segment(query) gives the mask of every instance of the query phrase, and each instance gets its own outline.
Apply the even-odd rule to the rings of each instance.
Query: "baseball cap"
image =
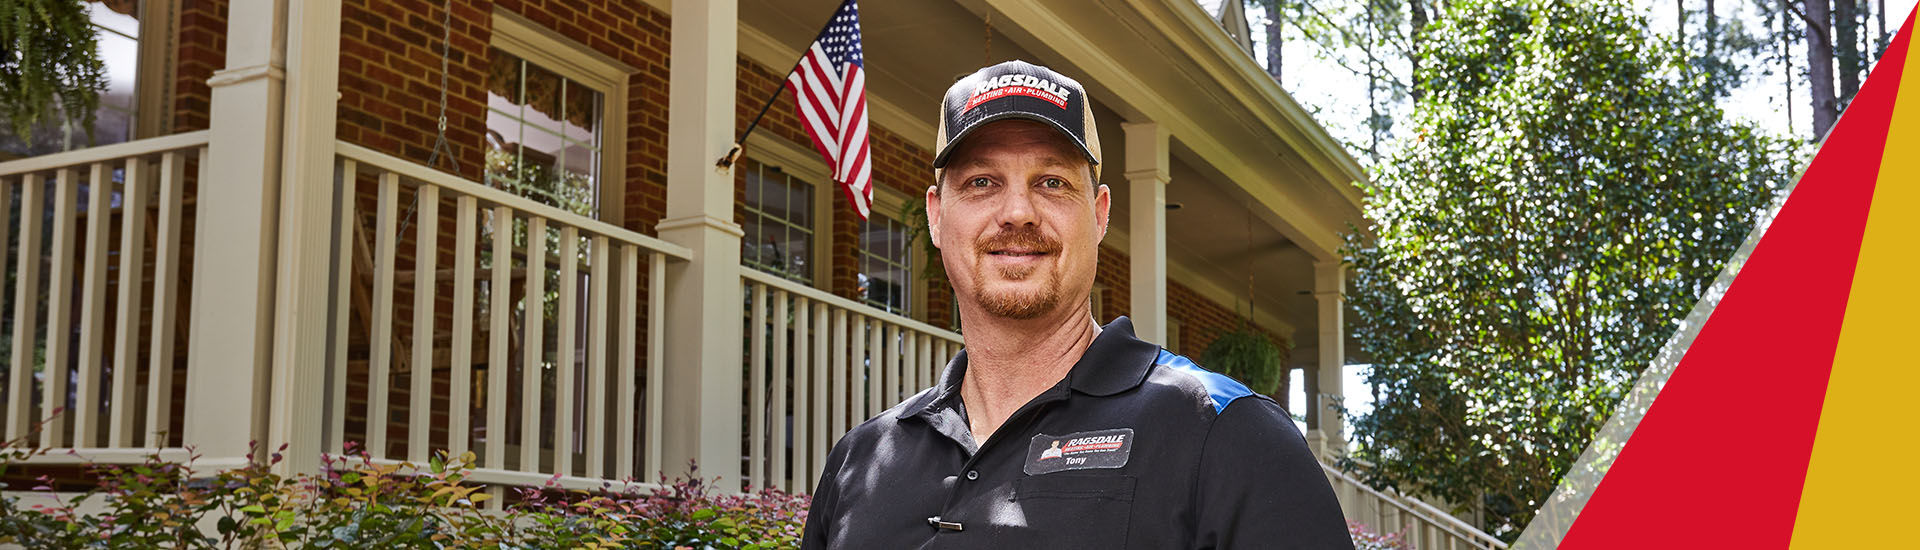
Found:
[[[1099,141],[1093,115],[1084,90],[1078,82],[1045,67],[1015,60],[983,68],[955,82],[944,96],[936,139],[933,168],[944,168],[956,146],[974,131],[992,122],[1015,118],[1035,121],[1056,129],[1079,147],[1093,167],[1097,178],[1101,155]]]

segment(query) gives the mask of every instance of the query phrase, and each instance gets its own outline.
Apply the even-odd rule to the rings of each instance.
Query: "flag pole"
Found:
[[[768,98],[762,108],[738,139],[733,144],[728,153],[717,161],[716,167],[723,170],[730,169],[743,151],[743,145],[748,137],[757,127],[758,122],[762,119],[785,89],[784,83],[787,77],[791,77],[793,70],[790,69],[789,73],[780,80],[782,84],[776,87],[774,91]]]
[[[743,146],[747,138],[757,127],[758,122],[762,119],[785,88],[784,84],[799,67],[797,60],[787,74],[783,75],[779,81],[781,84],[777,86],[760,111],[733,145],[728,152],[716,162],[716,169],[729,171],[743,151]],[[802,50],[801,59],[806,58],[807,52]],[[831,14],[826,23],[830,24],[833,20]],[[834,13],[838,13],[837,8]]]

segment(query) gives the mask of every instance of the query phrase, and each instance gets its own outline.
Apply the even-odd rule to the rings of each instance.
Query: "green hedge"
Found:
[[[151,457],[139,465],[89,465],[98,483],[58,503],[22,507],[19,497],[0,498],[0,544],[18,544],[30,548],[223,548],[261,546],[272,548],[494,549],[599,548],[689,548],[764,549],[797,547],[809,498],[768,489],[742,494],[717,493],[698,478],[667,483],[652,491],[565,491],[553,486],[517,490],[520,499],[503,511],[485,512],[486,487],[469,481],[474,456],[435,457],[426,465],[376,465],[363,453],[327,460],[321,473],[284,476],[273,471],[282,457],[278,451],[261,461],[249,455],[250,466],[209,475],[193,471],[191,459],[180,464]],[[0,477],[28,458],[45,452],[10,444],[0,448]],[[102,498],[105,510],[81,514],[79,504],[87,498]],[[34,490],[52,491],[50,478]]]

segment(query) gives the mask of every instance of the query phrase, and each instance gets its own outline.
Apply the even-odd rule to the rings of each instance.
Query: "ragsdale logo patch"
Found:
[[[1010,74],[986,80],[978,85],[973,91],[960,112],[967,112],[985,102],[1004,97],[1016,95],[1032,97],[1049,102],[1063,109],[1067,108],[1072,93],[1067,87],[1041,77],[1018,74]]]
[[[1031,439],[1024,470],[1029,476],[1068,470],[1089,469],[1109,469],[1123,467],[1128,461],[1134,438],[1134,431],[1131,427],[1114,429],[1073,433],[1059,436],[1038,433]]]

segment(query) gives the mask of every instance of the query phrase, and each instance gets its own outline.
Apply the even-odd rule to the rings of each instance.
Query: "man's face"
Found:
[[[1084,302],[1090,292],[1096,267],[1098,243],[1107,229],[1110,200],[1110,189],[1092,180],[1088,162],[1076,146],[1056,131],[1032,121],[1010,120],[992,123],[973,132],[950,157],[940,181],[927,192],[930,237],[939,249],[959,300],[974,302],[990,315],[1015,319],[1031,319],[1053,311],[1072,300]]]

